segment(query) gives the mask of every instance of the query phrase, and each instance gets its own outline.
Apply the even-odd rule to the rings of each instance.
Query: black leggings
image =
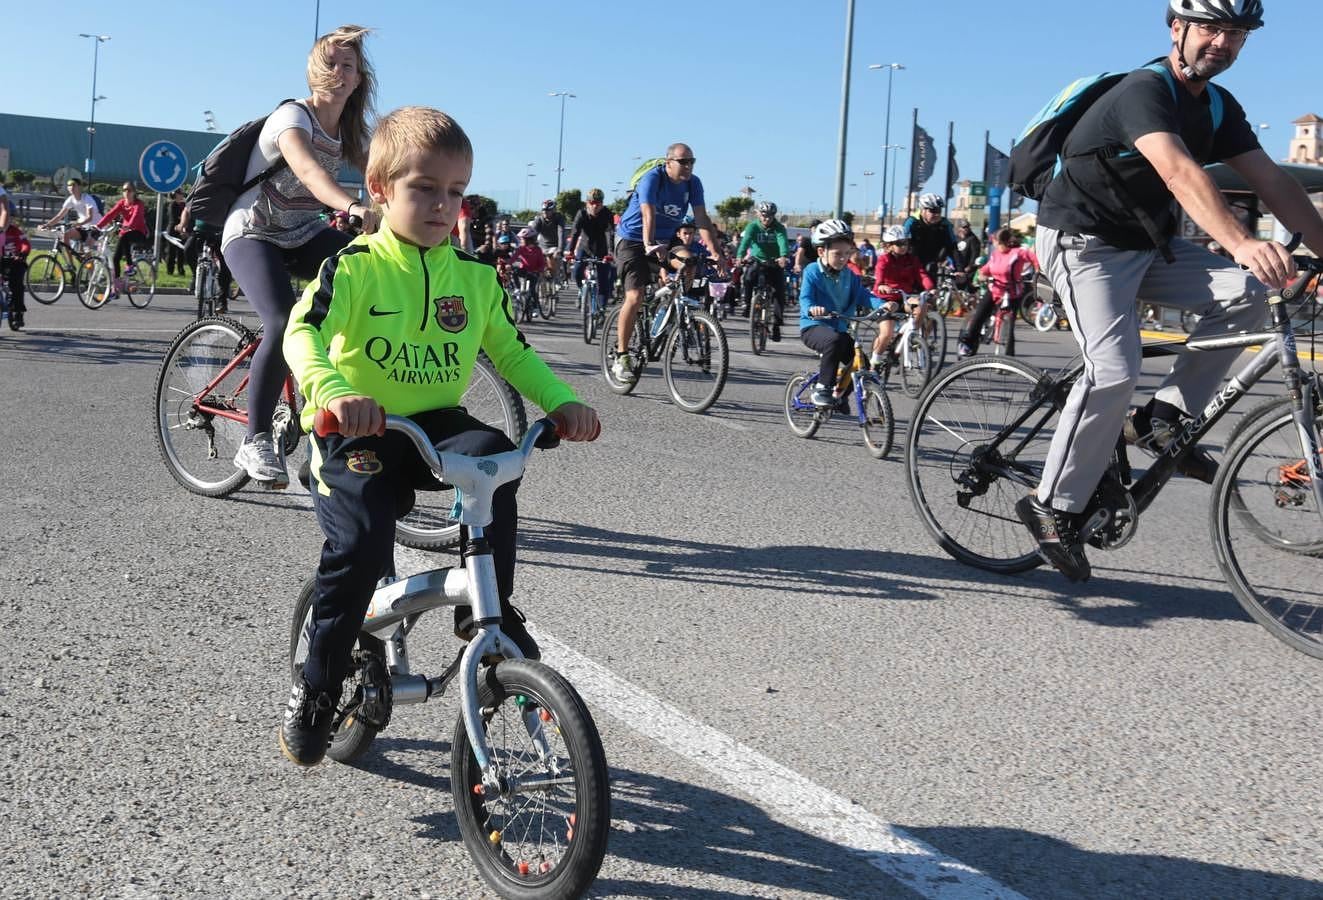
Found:
[[[412,507],[415,489],[438,487],[433,476],[406,435],[392,431],[381,437],[313,437],[321,461],[314,476],[329,494],[313,486],[314,509],[325,536],[318,569],[309,652],[302,675],[314,690],[336,693],[347,669],[353,646],[378,579],[394,572],[395,521]],[[439,449],[471,456],[486,455],[515,449],[505,434],[469,416],[461,407],[422,412],[411,416]],[[493,520],[485,532],[492,551],[499,597],[504,604],[513,593],[516,550],[518,480],[499,487],[493,497]],[[365,471],[364,462],[376,471]]]
[[[118,278],[121,273],[121,265],[123,260],[131,260],[131,252],[134,247],[146,248],[149,243],[147,236],[138,231],[125,231],[120,234],[113,257],[114,276]]]
[[[225,259],[249,302],[260,315],[266,337],[251,357],[250,366],[248,437],[271,431],[274,412],[284,379],[290,373],[281,349],[289,315],[297,299],[290,281],[291,274],[308,281],[315,279],[323,261],[345,247],[352,238],[348,235],[327,226],[300,247],[284,249],[262,240],[251,238],[235,238],[225,248]]]
[[[830,325],[813,325],[801,333],[801,340],[805,345],[821,354],[819,384],[829,390],[835,387],[838,366],[851,364],[854,354],[854,339],[850,334],[838,331]]]
[[[998,301],[994,300],[990,291],[984,290],[980,295],[978,303],[960,331],[959,340],[970,347],[971,352],[976,352],[981,342],[981,334],[983,326],[998,306]],[[1007,349],[1010,354],[1014,355],[1014,321],[1010,323],[1011,332],[1007,339]],[[1012,321],[1017,313],[1023,298],[1011,299],[1011,309]]]

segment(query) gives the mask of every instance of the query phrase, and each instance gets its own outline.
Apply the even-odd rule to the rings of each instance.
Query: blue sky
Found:
[[[368,45],[379,79],[378,110],[409,104],[438,105],[463,123],[477,147],[473,191],[521,201],[527,185],[535,201],[554,192],[560,101],[547,92],[568,89],[578,96],[567,101],[562,188],[601,186],[613,197],[642,157],[659,156],[673,139],[691,143],[711,206],[751,181],[761,197],[788,209],[823,211],[835,201],[846,0],[678,3],[589,0],[575,4],[321,0],[321,30],[349,21],[378,28]],[[887,75],[868,64],[899,62],[892,101],[891,142],[909,147],[913,107],[943,153],[948,121],[955,121],[957,157],[964,176],[981,175],[983,131],[1004,151],[1029,117],[1059,88],[1079,75],[1134,67],[1168,51],[1162,0],[1019,0],[1015,2],[857,0],[847,158],[846,208],[875,208],[881,197],[881,172]],[[0,78],[8,87],[0,111],[84,119],[90,108],[92,45],[79,31],[112,35],[100,52],[98,121],[202,130],[204,109],[212,109],[222,132],[268,111],[281,97],[305,94],[304,62],[314,34],[316,0],[226,0],[217,3],[70,0],[55,14],[41,4],[12,3],[7,10]],[[1220,81],[1244,103],[1273,158],[1285,157],[1294,118],[1323,109],[1310,32],[1319,18],[1319,0],[1266,0],[1268,26],[1249,40],[1237,65]]]

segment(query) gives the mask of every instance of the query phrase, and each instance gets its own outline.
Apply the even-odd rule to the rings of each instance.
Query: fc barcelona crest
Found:
[[[435,321],[443,330],[454,333],[460,332],[466,327],[468,318],[464,298],[459,296],[450,296],[436,299]]]

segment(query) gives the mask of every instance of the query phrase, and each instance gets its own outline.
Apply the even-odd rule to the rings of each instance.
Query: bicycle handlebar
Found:
[[[384,436],[387,431],[398,431],[407,435],[415,445],[424,459],[434,471],[439,473],[443,470],[441,457],[448,454],[437,451],[421,427],[407,417],[387,413],[377,436]],[[518,452],[527,457],[535,446],[540,449],[552,449],[560,443],[555,424],[550,418],[543,418],[532,423],[518,447]],[[340,423],[337,417],[327,409],[320,409],[314,414],[313,430],[320,438],[339,433]]]

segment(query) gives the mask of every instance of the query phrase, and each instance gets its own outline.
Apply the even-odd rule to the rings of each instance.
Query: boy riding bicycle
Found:
[[[307,662],[293,686],[278,741],[285,755],[299,765],[315,765],[325,754],[342,683],[363,617],[379,579],[393,573],[394,521],[412,506],[414,490],[437,484],[406,438],[395,432],[381,435],[386,412],[413,418],[440,449],[478,456],[514,449],[507,435],[469,416],[459,404],[480,350],[485,351],[505,379],[550,415],[563,439],[590,442],[601,432],[597,417],[535,354],[516,327],[494,269],[458,254],[447,240],[472,171],[473,149],[463,129],[445,114],[426,107],[404,107],[381,119],[371,143],[365,180],[373,200],[384,208],[383,227],[375,235],[361,236],[323,264],[319,276],[292,310],[282,349],[307,399],[301,422],[310,431],[315,411],[325,408],[340,421],[340,434],[313,438],[313,506],[326,537],[318,569]],[[513,590],[517,517],[515,482],[496,491],[487,539],[493,552],[505,632],[528,658],[537,659],[538,649],[509,600]],[[471,637],[474,627],[467,607],[456,607],[456,634]]]
[[[818,407],[832,407],[840,398],[834,394],[838,367],[850,364],[854,355],[855,341],[848,331],[848,323],[840,318],[826,319],[829,315],[850,316],[859,308],[879,309],[883,303],[867,291],[858,276],[847,268],[847,263],[856,251],[850,226],[844,220],[823,221],[813,229],[812,240],[818,250],[819,261],[805,267],[800,292],[800,325],[802,343],[821,354],[818,382],[811,396],[811,402]]]

